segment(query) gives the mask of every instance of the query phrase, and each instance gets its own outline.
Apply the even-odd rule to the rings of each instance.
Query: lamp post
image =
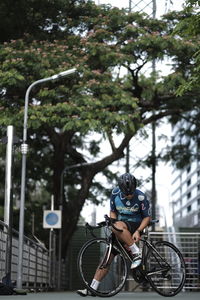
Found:
[[[27,139],[27,130],[28,112],[29,96],[32,88],[37,85],[44,82],[51,81],[67,76],[76,72],[76,68],[73,68],[68,70],[49,77],[38,80],[32,83],[28,88],[25,95],[24,119],[23,132],[23,141],[21,145],[22,161],[21,182],[20,208],[19,230],[19,234],[18,259],[17,280],[17,288],[22,288],[22,284],[23,264],[23,248],[24,226],[24,212],[25,196],[25,192],[26,170],[26,158],[28,150]]]

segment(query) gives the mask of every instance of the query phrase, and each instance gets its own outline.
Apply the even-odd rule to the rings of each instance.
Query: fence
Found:
[[[180,250],[183,255],[186,265],[186,282],[184,288],[187,290],[199,290],[200,288],[200,233],[180,233],[182,232],[176,233],[178,232],[170,233],[166,233],[162,232],[164,233],[151,233],[150,236],[152,240],[157,241],[162,240],[160,239],[167,240],[173,243]]]
[[[49,251],[39,243],[28,238],[29,237],[24,236],[23,266],[23,270],[22,279],[23,287],[27,288],[40,289],[45,289],[49,287],[50,276],[49,271]],[[7,225],[0,220],[0,273],[1,279],[6,275],[7,269],[7,262],[10,258],[11,264],[11,272],[10,277],[14,284],[17,280],[18,251],[18,231],[13,230],[11,242],[11,257],[9,258],[8,248],[8,244],[9,238]]]
[[[56,288],[57,284],[58,272],[55,254],[55,233],[52,238],[53,243],[49,251],[39,243],[28,238],[24,236],[23,266],[23,274],[22,278],[23,286],[27,288],[39,289]],[[200,290],[200,233],[160,232],[149,232],[150,238],[153,242],[162,240],[166,240],[176,245],[183,254],[187,268],[186,281],[184,289],[193,291]],[[82,284],[77,273],[76,262],[79,249],[86,240],[84,233],[85,231],[85,227],[79,227],[72,239],[68,251],[67,260],[62,262],[61,288],[73,290],[79,288]],[[8,235],[8,228],[1,220],[0,223],[0,280],[6,275],[7,264]],[[18,249],[18,232],[13,229],[12,240],[11,275],[12,280],[14,283],[17,279]],[[133,278],[129,277],[124,290],[129,291],[142,288],[134,282]]]

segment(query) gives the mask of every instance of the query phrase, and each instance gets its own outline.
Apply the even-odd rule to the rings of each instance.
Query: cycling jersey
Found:
[[[143,218],[151,216],[150,215],[150,206],[146,196],[144,193],[137,189],[135,191],[131,200],[128,200],[123,194],[119,188],[120,187],[115,187],[112,191],[110,203],[110,209],[117,214],[117,219],[122,221],[141,222]]]

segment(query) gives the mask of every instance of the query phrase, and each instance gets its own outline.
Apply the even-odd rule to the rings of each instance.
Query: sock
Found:
[[[94,288],[92,289],[97,290],[100,283],[100,282],[95,279],[93,279],[91,285],[90,284],[91,288]]]
[[[131,249],[132,254],[136,254],[140,252],[139,248],[138,247],[134,242],[130,247],[129,245],[130,251]]]

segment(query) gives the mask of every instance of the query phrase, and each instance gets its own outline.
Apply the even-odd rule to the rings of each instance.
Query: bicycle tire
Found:
[[[124,285],[127,277],[128,271],[126,261],[120,249],[116,246],[114,246],[115,252],[116,252],[113,260],[109,267],[109,270],[107,274],[103,279],[100,284],[97,290],[91,289],[90,285],[96,270],[105,258],[105,254],[110,244],[105,239],[101,238],[96,238],[91,240],[90,240],[84,244],[79,253],[77,261],[77,265],[78,271],[83,282],[87,289],[88,289],[94,294],[100,297],[110,297],[115,295],[120,292]]]
[[[154,246],[160,255],[159,255],[151,248],[148,250],[145,261],[146,276],[148,279],[150,284],[155,291],[159,294],[166,297],[171,297],[177,295],[182,289],[184,285],[186,277],[186,269],[184,259],[181,253],[177,247],[171,243],[166,241],[159,241]]]

